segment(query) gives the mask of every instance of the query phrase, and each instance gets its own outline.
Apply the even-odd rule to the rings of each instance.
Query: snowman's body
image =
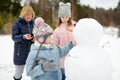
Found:
[[[77,45],[70,51],[68,55],[65,59],[65,69],[66,79],[69,80],[111,80],[112,74],[112,65],[110,57],[106,51],[98,46],[98,42],[99,42],[103,32],[102,31],[102,26],[95,20],[90,18],[87,18],[79,20],[74,29],[73,32],[74,37],[77,43]],[[85,23],[88,22],[87,24]]]

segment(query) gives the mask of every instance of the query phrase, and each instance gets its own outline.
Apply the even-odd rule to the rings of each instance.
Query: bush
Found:
[[[11,34],[11,30],[14,22],[16,18],[17,17],[15,17],[10,13],[5,17],[6,16],[1,14],[0,17],[0,33],[3,34]]]

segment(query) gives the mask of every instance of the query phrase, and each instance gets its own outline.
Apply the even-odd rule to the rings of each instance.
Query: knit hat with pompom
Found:
[[[53,29],[46,23],[45,23],[43,18],[39,17],[38,16],[35,20],[35,24],[33,30],[33,34],[35,38],[40,44],[44,43],[48,36],[52,35],[53,33]]]

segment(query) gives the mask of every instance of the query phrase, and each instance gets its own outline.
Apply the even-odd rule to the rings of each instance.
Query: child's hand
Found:
[[[52,59],[51,61],[47,61],[44,63],[43,64],[43,69],[46,71],[56,71],[58,68],[56,64]]]
[[[75,46],[77,43],[73,41],[72,40],[72,44]]]

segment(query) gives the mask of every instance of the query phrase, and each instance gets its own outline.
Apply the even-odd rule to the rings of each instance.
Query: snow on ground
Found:
[[[13,56],[13,46],[14,48],[13,42],[11,38],[11,35],[0,35],[0,80],[13,80],[14,71]],[[109,46],[112,41],[118,37],[116,35],[117,29],[113,28],[108,29],[110,28],[104,30],[106,31],[103,33],[105,33],[101,41],[100,45],[104,47],[111,47]],[[23,78],[22,80],[30,80],[30,77],[26,76],[25,70],[24,69]]]
[[[14,50],[13,46],[14,48],[13,42],[11,38],[11,35],[1,35],[0,38],[0,80],[13,80],[14,71],[13,56],[13,48]],[[29,80],[31,79],[27,76],[26,75],[24,70],[23,79],[21,80]]]
[[[119,32],[118,28],[112,27],[107,27],[109,28],[104,28],[103,31],[104,34],[99,44],[101,47],[106,48],[111,47],[111,43],[118,38],[118,30]]]

